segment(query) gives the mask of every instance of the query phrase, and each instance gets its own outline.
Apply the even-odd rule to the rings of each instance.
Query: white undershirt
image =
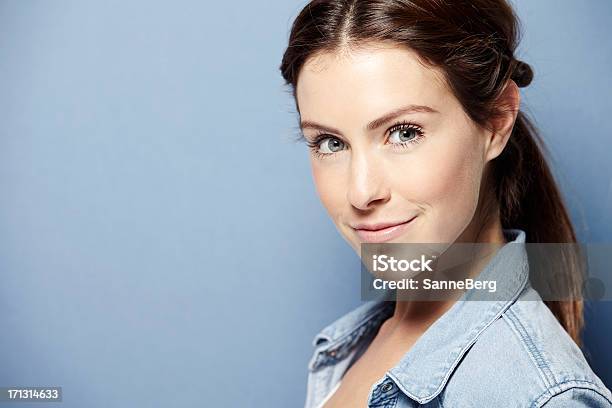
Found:
[[[338,388],[339,388],[341,381],[339,381],[328,394],[321,402],[316,408],[322,408],[329,400],[333,395]]]

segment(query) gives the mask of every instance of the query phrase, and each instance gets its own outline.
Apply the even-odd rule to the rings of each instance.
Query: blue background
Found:
[[[0,1],[0,386],[63,385],[65,407],[191,406],[284,407],[303,405],[311,339],[318,330],[359,303],[358,259],[337,233],[315,194],[305,146],[292,142],[298,129],[293,103],[278,71],[291,21],[305,2],[282,0],[227,2],[177,1]],[[589,242],[612,242],[611,122],[612,2],[598,1],[517,1],[525,32],[520,55],[536,69],[534,84],[525,90],[524,100],[552,149],[555,169],[565,192],[581,238]],[[612,331],[612,303],[591,304],[587,312],[586,350],[597,373],[612,386],[612,355],[608,341]]]

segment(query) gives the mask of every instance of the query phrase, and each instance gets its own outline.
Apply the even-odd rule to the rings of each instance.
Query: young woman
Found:
[[[518,40],[517,19],[505,0],[317,0],[308,3],[294,22],[280,69],[285,80],[292,87],[303,137],[310,149],[313,175],[318,194],[341,235],[359,252],[361,243],[374,242],[490,243],[502,246],[482,273],[507,279],[507,298],[496,301],[369,301],[324,329],[314,340],[315,352],[310,363],[306,407],[460,407],[612,406],[612,394],[588,366],[578,345],[582,321],[581,300],[542,301],[527,279],[528,262],[525,250],[508,250],[510,243],[575,243],[575,234],[557,187],[541,151],[541,142],[520,107],[520,88],[530,84],[533,74],[530,66],[514,57]],[[560,265],[566,272],[569,287],[578,265],[570,260]]]

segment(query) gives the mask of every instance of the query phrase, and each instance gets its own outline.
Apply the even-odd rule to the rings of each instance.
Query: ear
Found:
[[[492,119],[490,123],[492,131],[486,133],[487,140],[485,146],[485,162],[492,160],[501,154],[507,143],[511,134],[520,106],[520,94],[517,84],[512,80],[508,80],[504,88],[497,101],[499,114]]]

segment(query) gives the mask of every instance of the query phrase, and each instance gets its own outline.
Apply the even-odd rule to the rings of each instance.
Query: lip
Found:
[[[412,222],[417,217],[416,215],[405,221],[395,222],[388,222],[372,224],[358,224],[352,227],[361,240],[367,243],[380,243],[392,240],[402,235],[410,226]]]

